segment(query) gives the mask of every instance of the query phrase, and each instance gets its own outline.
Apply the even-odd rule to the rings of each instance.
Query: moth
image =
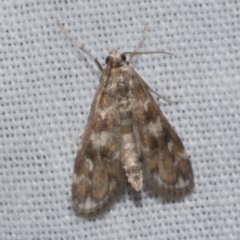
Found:
[[[126,60],[126,55],[129,54],[131,59],[135,54],[145,54],[137,50],[141,47],[144,37],[135,52],[131,52],[119,53],[116,49],[112,49],[106,59],[106,67],[103,69],[96,59],[68,33],[61,23],[57,19],[57,23],[64,33],[76,46],[90,57],[97,65],[101,73],[100,82],[95,94],[88,119],[76,157],[73,176],[72,189],[72,203],[75,210],[81,214],[91,214],[102,208],[108,201],[121,184],[125,174],[132,188],[137,192],[141,191],[143,183],[143,170],[142,166],[145,164],[148,180],[152,183],[160,190],[175,195],[188,192],[193,186],[193,173],[189,157],[179,137],[159,108],[157,104],[150,93],[151,89],[134,70]],[[144,52],[148,54],[152,52]]]

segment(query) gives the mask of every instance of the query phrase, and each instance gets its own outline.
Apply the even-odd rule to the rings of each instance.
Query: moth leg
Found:
[[[84,131],[83,131],[77,135],[73,136],[70,136],[70,140],[76,140],[82,137]]]
[[[141,40],[138,45],[136,49],[135,48],[134,52],[139,52],[140,48],[141,49],[146,38],[147,27],[147,23],[145,21],[144,26],[144,27]],[[135,55],[133,54],[129,56],[131,57],[130,58],[128,62],[130,63],[132,59]]]
[[[166,98],[163,96],[162,96],[148,86],[147,86],[149,90],[150,91],[157,95],[158,97],[169,103],[178,103],[182,100],[179,99],[175,100],[171,100],[167,98]]]
[[[56,18],[56,22],[58,26],[64,34],[75,46],[76,47],[83,52],[88,55],[88,56],[97,66],[97,67],[101,73],[103,70],[103,68],[102,67],[96,58],[92,56],[90,52],[84,48],[82,44],[78,43],[76,39],[72,36],[71,35],[66,29],[63,25],[58,18]]]

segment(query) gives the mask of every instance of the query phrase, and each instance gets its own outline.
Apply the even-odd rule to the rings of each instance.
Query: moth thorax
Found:
[[[119,96],[122,97],[126,97],[128,95],[129,91],[130,91],[128,82],[125,80],[124,79],[120,80],[117,84],[117,91],[116,91]]]

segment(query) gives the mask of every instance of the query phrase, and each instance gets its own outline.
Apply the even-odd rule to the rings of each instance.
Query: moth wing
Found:
[[[145,82],[135,73],[132,78],[134,83],[133,86],[133,97],[135,106],[134,109],[134,124],[137,129],[138,137],[140,144],[142,157],[146,164],[150,178],[155,185],[162,190],[170,194],[183,194],[190,190],[193,186],[193,173],[190,160],[180,139],[174,129],[167,120],[159,108],[157,104],[151,95],[148,90],[149,88]]]
[[[117,102],[115,98],[108,95],[104,89],[100,84],[96,92],[87,123],[77,155],[74,168],[72,191],[72,201],[74,209],[81,214],[90,214],[95,212],[108,202],[109,198],[113,195],[114,191],[119,185],[121,177],[120,163],[119,128],[119,114],[116,107]]]

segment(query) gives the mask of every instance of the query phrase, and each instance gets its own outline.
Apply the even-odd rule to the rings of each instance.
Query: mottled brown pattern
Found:
[[[166,149],[165,149],[163,158],[159,163],[158,169],[161,177],[163,181],[164,181],[168,184],[176,184],[177,180],[177,172],[174,166],[174,160]]]
[[[144,146],[150,150],[148,151],[154,151],[155,149],[159,149],[161,142],[156,138],[149,134],[149,132],[145,129],[144,128],[141,135],[140,135],[142,146]]]
[[[136,191],[140,191],[142,187],[142,181],[141,158],[145,161],[151,180],[161,189],[173,193],[187,190],[193,186],[193,176],[191,164],[185,152],[184,147],[180,139],[163,114],[149,92],[147,84],[138,76],[136,72],[123,62],[121,56],[113,49],[107,66],[103,71],[97,91],[95,95],[89,116],[87,125],[82,137],[82,145],[79,150],[77,156],[74,169],[77,178],[76,182],[81,181],[78,185],[73,184],[72,189],[72,196],[74,208],[80,213],[87,214],[95,211],[102,207],[109,199],[120,184],[120,182],[123,178],[121,168],[124,169],[129,182]],[[162,126],[156,126],[157,123]]]
[[[102,131],[111,131],[116,125],[118,121],[114,118],[113,114],[110,112],[111,113],[106,113],[104,119],[102,119],[102,117],[99,113],[95,114],[95,118],[92,120],[92,124],[91,125],[92,129],[94,129],[96,133],[98,133]]]
[[[158,116],[158,112],[156,112],[156,107],[154,103],[152,102],[147,105],[148,107],[147,111],[145,111],[144,118],[143,120],[147,123],[146,124],[150,122],[150,121],[155,122],[156,122],[156,120]]]
[[[106,169],[108,173],[109,177],[116,179],[120,178],[119,177],[119,169],[120,161],[119,164],[115,164],[115,161],[111,161],[113,162],[106,162],[105,165]]]
[[[165,154],[163,158],[164,160],[162,161],[164,169],[169,172],[173,169],[174,169],[174,162],[175,164],[173,157],[172,158],[168,151],[167,152],[165,148]]]
[[[158,152],[156,149],[155,151],[151,151],[149,154],[145,153],[145,159],[147,159],[147,166],[150,172],[154,172],[157,168],[158,170],[159,162],[159,157]]]
[[[187,179],[189,176],[189,172],[192,172],[192,169],[190,163],[189,165],[189,160],[183,160],[179,162],[178,167],[179,174],[183,176],[184,179]]]
[[[109,103],[106,91],[103,90],[101,93],[100,97],[99,95],[99,100],[98,105],[99,109],[103,109],[102,110],[107,108],[112,105],[109,104]]]
[[[87,159],[94,159],[94,157],[96,154],[96,153],[93,149],[92,151],[92,146],[89,141],[89,144],[85,144],[85,151],[83,156],[83,152],[81,149],[78,153],[75,161],[74,172],[77,176],[83,175],[85,176],[89,176],[90,172],[85,163],[85,161],[81,161],[81,160],[83,157]]]
[[[92,197],[97,201],[101,200],[108,192],[109,182],[109,178],[108,173],[106,168],[100,167],[95,167],[94,170],[92,177]]]
[[[127,80],[124,80],[120,82],[117,84],[117,87],[116,91],[118,96],[123,97],[127,96],[129,92],[129,87],[126,83],[125,85],[126,81]]]
[[[122,125],[121,128],[121,134],[129,134],[133,132],[133,126],[129,125]]]
[[[133,83],[132,86],[135,93],[137,95],[136,98],[142,102],[146,102],[144,101],[149,100],[148,96],[146,95],[145,90],[143,86],[143,83],[140,81],[139,80],[140,76],[139,76],[134,72],[131,73],[131,78]],[[141,106],[140,107],[141,109]]]
[[[117,154],[120,150],[119,141],[120,127],[118,127],[119,123],[119,117],[117,112],[116,101],[111,96],[107,95],[104,88],[99,84],[92,106],[88,122],[82,137],[82,146],[77,155],[74,168],[74,172],[78,177],[84,175],[91,181],[91,185],[83,181],[77,186],[73,183],[72,190],[72,197],[74,208],[78,213],[87,214],[95,211],[102,206],[103,202],[101,200],[105,198],[106,203],[120,183],[119,184],[120,175],[120,152],[116,159]],[[92,133],[97,134],[101,134],[101,132],[106,132],[110,134],[108,135],[109,143],[97,149],[94,148],[95,141],[90,139]],[[87,197],[92,197],[90,198],[100,205],[98,205],[92,209],[79,209],[77,202],[82,202],[86,201]],[[93,169],[91,172],[86,166],[86,159],[92,160],[93,165]],[[109,187],[110,182],[113,177],[116,185],[111,191]],[[98,111],[104,110],[110,110],[102,117]],[[101,96],[97,102],[99,94]]]
[[[182,191],[189,190],[193,185],[193,174],[191,164],[189,159],[181,159],[179,153],[183,153],[185,151],[182,143],[175,131],[164,116],[149,92],[148,88],[141,78],[136,74],[137,77],[133,77],[134,81],[138,81],[134,87],[133,96],[136,99],[137,105],[134,112],[134,121],[138,129],[142,146],[145,151],[142,152],[143,158],[146,161],[151,177],[154,173],[158,174],[161,181],[166,184],[161,186],[162,182],[157,182],[156,178],[151,180],[158,185],[159,188],[174,194],[178,191]],[[148,123],[151,122],[155,123],[158,117],[159,117],[162,124],[162,135],[157,137],[152,135],[148,128]],[[185,180],[189,180],[189,185],[181,189],[175,189],[173,186],[178,183],[180,177]],[[173,144],[171,152],[168,149],[168,144],[171,140]],[[146,106],[147,105],[147,109],[143,108]],[[150,101],[147,104],[146,101]],[[167,189],[166,186],[170,186]],[[132,75],[134,75],[133,71]]]
[[[159,161],[158,169],[161,179],[168,184],[176,184],[177,180],[177,171],[175,170],[173,171],[172,169],[174,168],[170,169],[166,168],[166,164],[165,166],[164,161]]]
[[[180,139],[175,138],[174,140],[174,144],[172,148],[171,153],[174,157],[175,156],[179,153],[183,152],[184,151],[184,147]],[[165,142],[167,142],[167,143],[171,140]]]
[[[74,199],[78,199],[79,202],[84,201],[84,200],[87,196],[87,195],[90,191],[91,187],[88,182],[84,181],[82,181],[81,184],[75,185],[77,184],[73,184],[72,187],[72,196]]]

